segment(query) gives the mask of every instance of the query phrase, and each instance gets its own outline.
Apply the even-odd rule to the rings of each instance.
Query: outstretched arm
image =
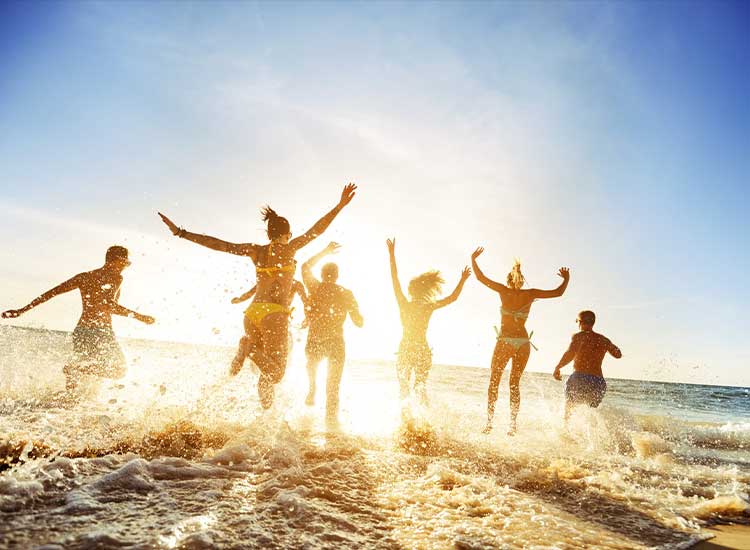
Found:
[[[561,375],[560,370],[572,361],[573,361],[577,353],[579,346],[578,342],[574,336],[571,340],[568,350],[564,353],[553,373],[553,377],[557,380],[561,380]]]
[[[555,289],[549,290],[530,289],[533,299],[548,298],[552,298],[562,296],[568,285],[570,277],[569,268],[563,267],[558,271],[558,275],[563,278],[563,282]]]
[[[441,308],[446,306],[456,301],[460,294],[466,281],[471,275],[471,270],[467,265],[463,270],[459,281],[456,287],[452,293],[448,296],[442,299],[435,302],[435,308]]]
[[[9,310],[2,313],[2,318],[16,318],[39,305],[49,300],[58,295],[68,292],[77,288],[80,286],[83,274],[78,274],[57,286],[49,290],[33,300],[28,304],[22,308],[15,310]]]
[[[340,244],[333,242],[331,242],[320,252],[303,263],[301,272],[305,284],[310,292],[321,282],[316,279],[312,272],[312,270],[319,261],[327,255],[334,254],[340,249]]]
[[[472,266],[475,275],[480,282],[489,288],[497,292],[501,293],[508,290],[506,286],[501,284],[486,277],[479,267],[476,258],[483,253],[484,249],[483,247],[478,247],[471,256]]]
[[[233,243],[210,236],[206,235],[193,233],[179,227],[174,223],[165,215],[159,212],[159,216],[175,237],[176,236],[217,251],[230,253],[232,254],[251,257],[255,263],[258,251],[261,247],[258,245],[250,243]]]
[[[349,183],[344,187],[338,204],[306,232],[290,241],[290,245],[293,249],[297,250],[303,247],[324,232],[343,208],[350,203],[354,196],[357,187],[354,183]]]
[[[148,324],[152,324],[156,321],[152,316],[144,315],[129,309],[123,306],[118,303],[115,303],[111,310],[111,314],[129,317],[133,318],[143,323]],[[120,290],[118,290],[115,297],[115,301],[119,302],[120,294]]]
[[[400,307],[407,302],[407,300],[402,290],[398,276],[395,254],[395,238],[386,240],[389,253],[390,263],[390,268],[393,288],[395,296]]]
[[[232,298],[231,301],[232,304],[237,304],[245,301],[251,298],[255,294],[257,289],[257,284],[249,290],[243,294],[237,297]]]

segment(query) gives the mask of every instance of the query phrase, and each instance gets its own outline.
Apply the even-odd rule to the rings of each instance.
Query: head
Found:
[[[105,257],[105,265],[115,269],[121,271],[131,264],[128,257],[128,251],[126,247],[116,245],[108,248]]]
[[[440,294],[444,281],[439,272],[440,271],[428,271],[414,278],[409,282],[408,291],[412,299],[416,301],[431,301]]]
[[[337,281],[339,274],[339,269],[336,263],[330,262],[322,266],[321,271],[321,277],[324,282],[334,283]]]
[[[278,215],[271,207],[267,205],[261,211],[264,220],[267,224],[267,234],[270,241],[277,241],[288,242],[291,237],[290,225],[287,219]]]
[[[592,330],[596,320],[595,312],[588,310],[584,310],[579,313],[577,318],[577,322],[581,330]]]
[[[512,270],[508,273],[506,281],[508,287],[517,290],[523,287],[525,279],[521,271],[521,265],[520,260],[516,259],[513,266]]]

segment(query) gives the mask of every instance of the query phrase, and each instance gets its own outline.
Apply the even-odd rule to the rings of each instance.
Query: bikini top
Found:
[[[292,273],[296,271],[297,261],[293,260],[291,264],[284,265],[264,266],[265,267],[256,266],[256,275],[263,274],[271,274],[288,272],[292,272]],[[268,252],[267,256],[271,256],[273,243],[270,243],[268,247]]]
[[[512,316],[515,320],[525,320],[529,317],[530,309],[531,304],[527,305],[529,306],[524,306],[524,308],[517,310],[508,310],[501,307],[500,311],[502,315]]]

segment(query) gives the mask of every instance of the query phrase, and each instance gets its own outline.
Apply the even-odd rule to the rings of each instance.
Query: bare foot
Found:
[[[493,427],[491,422],[488,422],[486,426],[483,430],[482,433],[484,434],[488,434],[491,432],[492,428]]]
[[[239,357],[235,357],[232,361],[230,366],[230,370],[229,372],[230,376],[236,376],[241,370],[243,366],[244,360],[241,360],[237,358]]]
[[[507,433],[508,436],[513,436],[515,435],[517,430],[515,422],[511,423],[511,424]]]

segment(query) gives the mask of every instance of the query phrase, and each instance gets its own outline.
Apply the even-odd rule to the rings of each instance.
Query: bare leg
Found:
[[[510,423],[508,435],[514,435],[516,431],[517,421],[517,417],[520,407],[520,381],[529,359],[531,346],[527,343],[520,347],[515,353],[512,360],[512,366],[509,383],[510,389]]]
[[[280,312],[267,315],[261,322],[261,345],[251,352],[250,356],[260,370],[260,374],[258,382],[258,390],[261,406],[265,409],[272,407],[274,395],[274,385],[280,382],[284,376],[287,358],[288,333],[288,315]]]
[[[317,367],[323,358],[314,342],[308,342],[306,348],[307,362],[306,366],[309,380],[309,390],[305,402],[306,406],[313,406],[315,402],[316,387]]]
[[[491,364],[491,369],[490,380],[488,388],[487,424],[483,433],[489,433],[492,428],[492,421],[494,417],[496,403],[498,396],[498,389],[504,369],[514,350],[508,343],[498,341],[494,349]]]
[[[409,357],[402,354],[399,358],[397,366],[397,375],[399,383],[399,395],[401,400],[406,399],[410,393],[410,385],[412,368],[413,368]]]
[[[251,321],[245,316],[243,320],[245,335],[240,338],[237,351],[230,365],[230,375],[235,376],[240,372],[244,364],[245,359],[250,356],[253,347],[251,335],[254,328]]]
[[[426,390],[426,383],[432,363],[432,356],[431,351],[426,350],[418,359],[414,369],[415,375],[415,381],[414,386],[415,392],[421,404],[426,406],[428,404],[428,400]]]
[[[335,421],[338,419],[339,399],[339,389],[345,361],[345,351],[343,339],[339,342],[334,343],[329,351],[328,362],[326,392],[326,417],[328,421]]]

